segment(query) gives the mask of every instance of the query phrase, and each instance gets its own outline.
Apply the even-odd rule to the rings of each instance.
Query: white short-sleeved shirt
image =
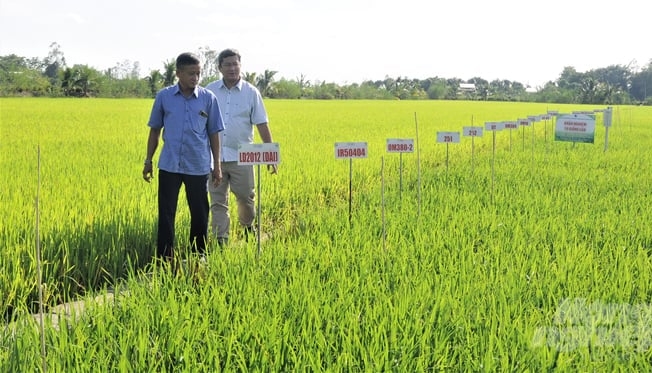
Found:
[[[225,128],[220,134],[222,157],[223,162],[237,161],[238,151],[238,145],[242,143],[253,143],[254,137],[254,126],[268,122],[268,118],[263,101],[262,96],[257,88],[245,80],[240,79],[237,84],[230,89],[224,84],[223,80],[218,80],[207,85],[206,88],[214,93],[217,97]]]

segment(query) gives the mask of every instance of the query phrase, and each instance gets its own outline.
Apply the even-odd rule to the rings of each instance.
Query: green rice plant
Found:
[[[34,253],[35,148],[40,145],[43,161],[41,227],[49,305],[114,286],[115,301],[99,304],[89,299],[85,313],[55,327],[50,321],[46,330],[48,368],[53,371],[428,371],[650,370],[651,246],[649,175],[652,109],[643,107],[616,107],[607,151],[603,151],[604,131],[598,116],[595,145],[552,142],[552,122],[514,131],[497,133],[495,154],[490,132],[475,140],[472,168],[470,138],[450,146],[448,167],[445,145],[436,143],[436,131],[461,131],[462,126],[512,119],[554,110],[569,112],[594,107],[511,103],[363,101],[269,101],[270,122],[282,153],[278,175],[261,174],[261,224],[269,235],[258,256],[254,245],[236,239],[233,246],[220,251],[214,244],[204,266],[175,271],[151,264],[156,217],[156,189],[140,180],[150,100],[94,100],[2,99],[2,167],[8,188],[0,196],[3,219],[0,228],[3,312],[14,322],[0,336],[0,371],[40,370],[39,332],[28,313],[36,295]],[[416,153],[402,156],[404,185],[399,191],[397,155],[384,153],[385,139],[416,137],[415,113],[419,130],[419,174]],[[579,318],[558,322],[565,300],[584,299],[602,313],[610,303],[628,311],[616,317],[579,310]],[[334,159],[333,146],[337,141],[368,141],[370,157],[353,161],[350,181],[348,161]],[[188,214],[180,203],[177,238],[183,243]],[[554,334],[578,330],[587,334],[575,340]],[[348,221],[348,182],[352,182],[352,220]]]

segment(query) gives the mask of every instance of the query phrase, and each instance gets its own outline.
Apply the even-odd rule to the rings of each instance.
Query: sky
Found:
[[[496,79],[516,81],[535,88],[556,80],[565,67],[573,67],[580,72],[616,65],[644,68],[652,59],[647,0],[620,0],[616,2],[587,0],[278,0],[122,0],[103,1],[82,0],[0,0],[0,56],[15,54],[19,56],[45,58],[53,42],[57,43],[68,65],[81,64],[104,70],[127,61],[139,63],[142,76],[153,70],[163,71],[164,62],[172,60],[182,52],[198,52],[201,48],[219,51],[225,48],[237,48],[242,56],[242,71],[261,73],[267,70],[277,71],[275,78],[297,79],[303,77],[312,82],[347,84],[397,77],[423,79],[432,77],[468,79],[478,77],[491,81]]]

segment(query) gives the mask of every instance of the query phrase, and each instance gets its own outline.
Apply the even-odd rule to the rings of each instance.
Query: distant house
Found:
[[[458,91],[458,94],[468,93],[472,93],[476,92],[476,87],[474,83],[460,83]]]

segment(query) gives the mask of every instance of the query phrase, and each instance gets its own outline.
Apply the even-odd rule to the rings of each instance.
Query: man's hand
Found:
[[[222,175],[221,166],[220,168],[216,168],[211,171],[211,176],[213,183],[214,186],[216,187],[221,183],[222,179]]]
[[[151,163],[147,164],[147,162],[144,166],[143,171],[143,179],[147,182],[149,183],[153,178],[153,167]]]

